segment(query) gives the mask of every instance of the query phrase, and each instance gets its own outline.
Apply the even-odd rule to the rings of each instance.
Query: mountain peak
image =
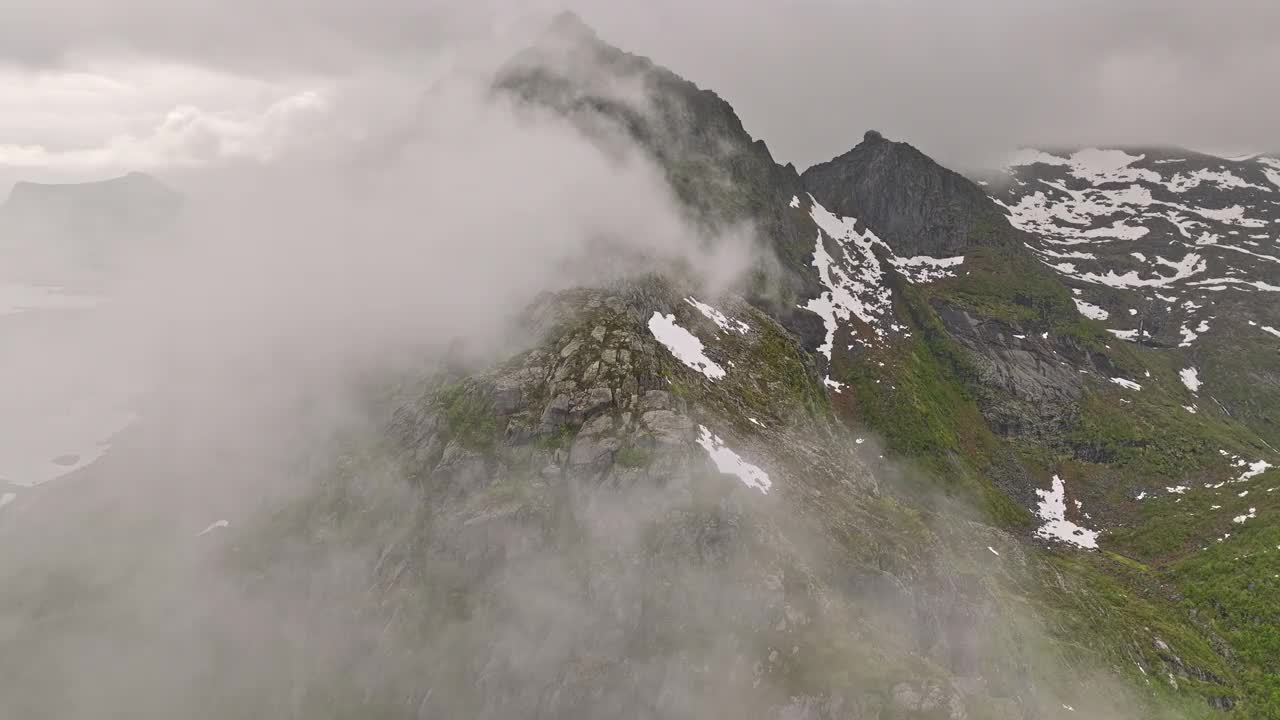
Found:
[[[566,10],[557,14],[548,25],[546,32],[553,35],[598,39],[598,35],[593,28],[586,23],[576,12]]]
[[[889,140],[877,130],[868,130],[859,144],[845,154],[810,168],[801,175],[806,189],[825,207],[838,215],[859,219],[901,255],[944,257],[962,254],[972,246],[1014,243],[1016,232],[1007,222],[999,209],[976,184],[959,174],[940,165],[909,143]]]
[[[136,231],[163,226],[176,216],[182,203],[182,195],[152,175],[139,172],[131,172],[125,175],[98,181],[61,184],[20,181],[14,185],[6,202],[0,205],[0,215],[7,221],[42,227],[56,226],[78,231],[84,228],[118,228],[122,231]]]
[[[161,194],[178,195],[175,191],[153,176],[139,171],[132,171],[121,176],[100,180],[71,183],[46,183],[30,181],[18,181],[11,190],[9,202],[19,201],[24,197],[30,195],[86,195],[118,192],[145,191]]]

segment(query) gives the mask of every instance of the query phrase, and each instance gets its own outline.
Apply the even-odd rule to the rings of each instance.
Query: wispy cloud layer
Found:
[[[1280,5],[1239,0],[1221,2],[1029,3],[1007,0],[868,2],[821,0],[627,4],[600,0],[480,2],[383,0],[355,5],[334,0],[225,3],[208,0],[56,0],[5,11],[0,37],[0,119],[0,167],[101,167],[116,162],[189,165],[224,158],[258,158],[278,152],[281,139],[299,134],[291,124],[322,106],[323,88],[343,85],[374,68],[429,82],[431,63],[460,48],[483,49],[484,62],[497,62],[553,12],[570,5],[614,43],[653,58],[732,101],[750,131],[766,140],[781,159],[803,166],[840,154],[870,126],[911,141],[953,165],[980,164],[1016,145],[1175,143],[1222,151],[1275,149],[1280,103],[1268,89],[1280,60]],[[132,71],[95,73],[92,68],[119,56],[131,58]]]

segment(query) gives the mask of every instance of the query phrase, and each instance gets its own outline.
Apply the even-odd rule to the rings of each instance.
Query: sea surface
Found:
[[[50,284],[26,282],[12,273],[0,276],[0,495],[11,493],[20,496],[21,490],[64,478],[94,463],[110,450],[112,438],[133,423],[141,387],[123,361],[122,348],[113,344],[109,324],[102,321],[112,301],[101,294]]]

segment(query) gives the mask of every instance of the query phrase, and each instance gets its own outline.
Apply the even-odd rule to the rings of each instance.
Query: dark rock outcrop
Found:
[[[899,254],[906,257],[922,255],[937,257],[960,256],[972,247],[984,245],[1015,245],[1019,234],[1008,223],[1000,210],[975,183],[957,173],[943,167],[908,143],[887,140],[879,132],[872,130],[866,133],[862,142],[845,154],[810,168],[800,176],[806,191],[832,213],[861,220]]]
[[[501,70],[494,84],[497,91],[564,114],[606,149],[615,148],[618,135],[639,146],[658,164],[679,200],[690,212],[690,220],[711,229],[745,226],[752,228],[762,249],[779,261],[760,265],[752,283],[742,290],[749,301],[775,317],[812,349],[820,344],[823,330],[819,318],[795,306],[820,293],[810,262],[817,231],[808,216],[789,207],[791,199],[806,192],[794,166],[777,164],[765,143],[750,137],[732,106],[714,92],[702,88],[642,56],[630,54],[604,42],[576,16],[568,12],[557,19],[535,46],[517,56]]]
[[[997,322],[976,318],[956,306],[940,303],[936,308],[940,319],[954,340],[969,351],[968,357],[978,373],[977,382],[987,391],[980,400],[980,406],[992,429],[1001,434],[1049,440],[1065,431],[1076,418],[1076,404],[1084,394],[1084,381],[1075,364],[1065,364],[1054,344],[1060,341],[1027,336]]]

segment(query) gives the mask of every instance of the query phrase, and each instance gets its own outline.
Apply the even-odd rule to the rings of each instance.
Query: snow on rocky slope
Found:
[[[820,231],[815,244],[813,265],[825,290],[806,304],[805,308],[821,316],[827,330],[826,341],[818,350],[830,361],[836,334],[842,323],[857,320],[849,329],[852,342],[870,345],[892,333],[904,333],[907,329],[895,322],[892,311],[892,291],[887,281],[887,265],[898,271],[906,282],[931,282],[952,276],[964,262],[964,256],[937,258],[925,255],[902,257],[896,255],[891,247],[857,219],[838,216],[829,211],[810,195],[804,203],[797,196],[790,201],[793,208],[807,206],[810,215]],[[828,240],[835,251],[828,250]]]
[[[1003,175],[983,181],[994,200],[1006,209],[1013,224],[1031,235],[1029,246],[1043,262],[1061,273],[1082,302],[1104,309],[1109,317],[1099,317],[1118,338],[1159,346],[1189,347],[1212,339],[1216,322],[1230,312],[1262,325],[1273,325],[1274,308],[1280,305],[1280,159],[1263,156],[1232,160],[1182,150],[1090,149],[1054,153],[1025,148],[1010,159]]]

